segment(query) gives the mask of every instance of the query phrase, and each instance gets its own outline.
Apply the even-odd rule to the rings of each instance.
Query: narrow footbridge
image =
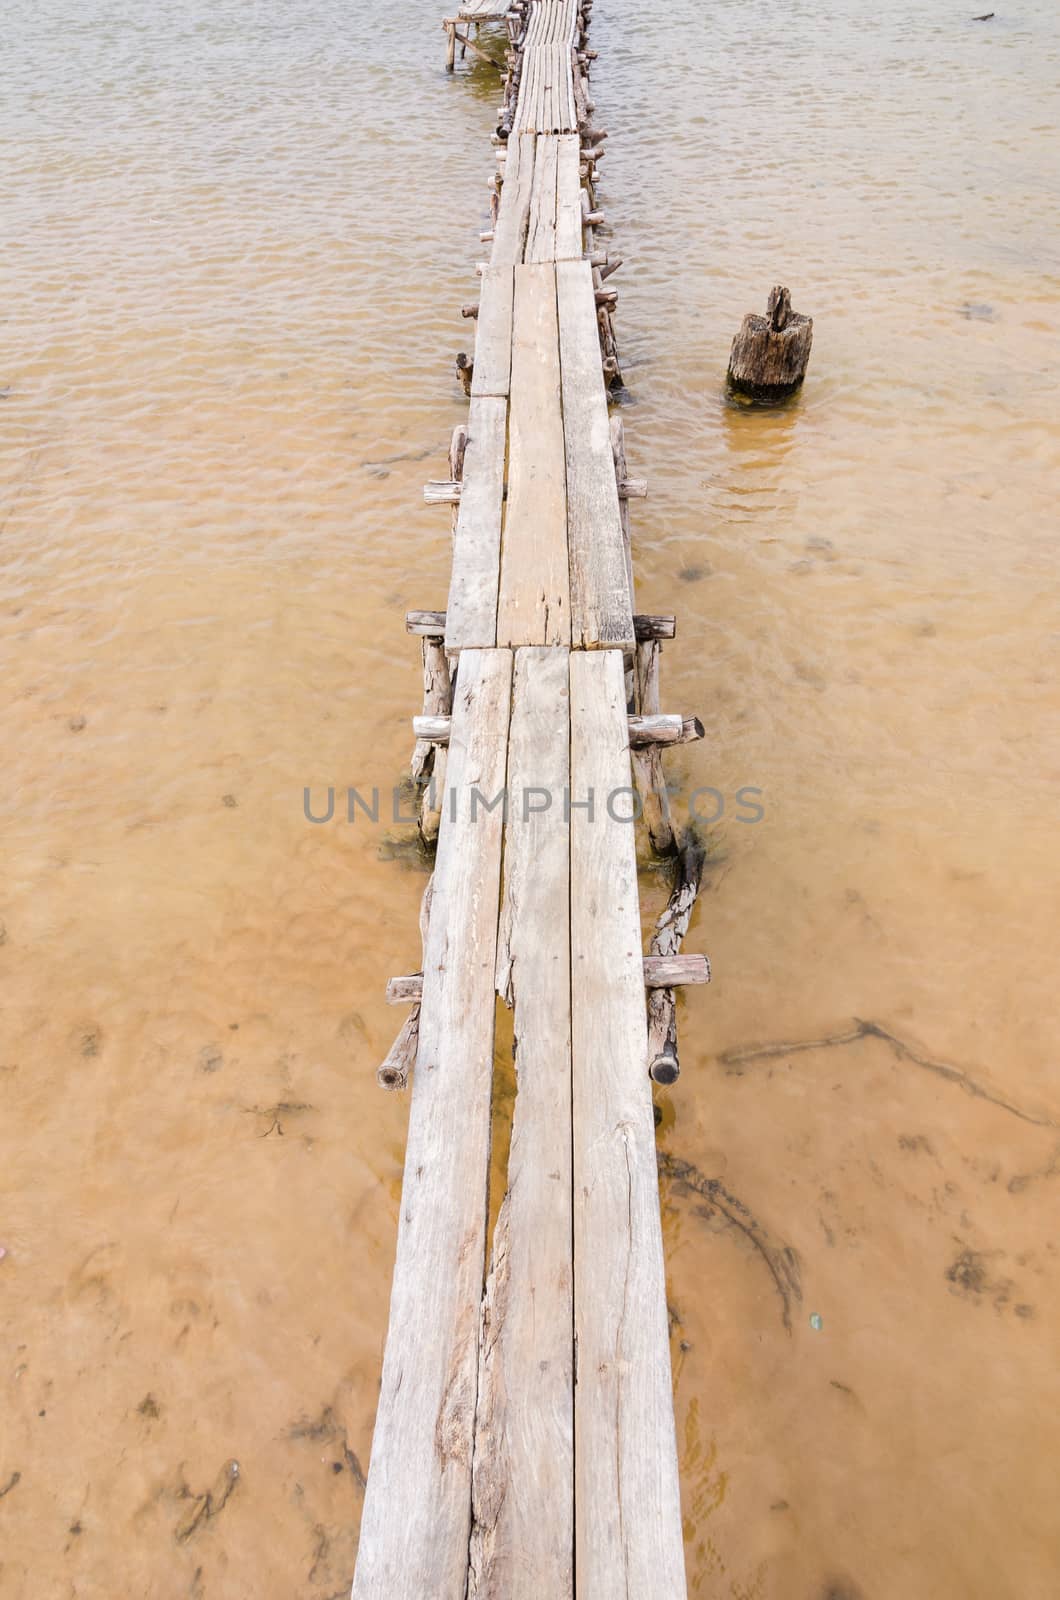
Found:
[[[620,421],[609,416],[609,389],[620,383],[610,256],[602,246],[596,184],[606,136],[593,125],[588,28],[592,0],[523,0],[501,10],[473,1],[446,23],[450,63],[474,23],[477,50],[505,56],[487,260],[482,263],[474,356],[459,363],[470,398],[468,421],[455,431],[447,478],[427,486],[427,499],[453,508],[452,572],[446,611],[409,613],[408,627],[423,640],[425,699],[412,766],[424,788],[421,827],[438,851],[421,916],[422,972],[391,980],[389,998],[412,1008],[379,1076],[387,1087],[413,1085],[390,1316],[353,1593],[354,1600],[678,1600],[686,1595],[652,1090],[678,1076],[674,986],[710,976],[705,958],[679,954],[699,884],[703,852],[672,825],[660,760],[666,746],[702,736],[696,719],[659,712],[659,643],[674,636],[674,619],[635,614],[628,505],[646,486],[628,476]],[[512,1009],[517,1085],[505,1197],[487,1238],[497,996]],[[633,813],[648,845],[673,863],[673,894],[644,955]]]

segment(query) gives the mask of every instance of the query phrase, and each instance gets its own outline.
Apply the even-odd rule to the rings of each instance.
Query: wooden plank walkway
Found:
[[[457,505],[447,612],[410,614],[409,626],[424,637],[426,716],[416,719],[418,772],[433,748],[446,788],[431,810],[438,840],[421,975],[390,986],[420,1008],[388,1058],[384,1082],[404,1082],[402,1039],[414,1054],[413,1087],[390,1320],[353,1591],[354,1600],[686,1600],[645,988],[705,977],[706,963],[674,952],[646,967],[641,945],[630,741],[641,749],[636,780],[660,782],[659,748],[703,732],[693,720],[658,712],[658,639],[673,636],[673,619],[634,617],[624,447],[608,411],[607,379],[617,368],[592,185],[601,137],[591,129],[586,50],[590,0],[515,0],[505,11],[513,47],[497,158],[502,172],[489,261],[482,270],[468,422],[451,452],[452,481],[429,486],[428,498]],[[486,1241],[496,997],[513,1009],[516,1094],[504,1197],[491,1241]],[[652,989],[673,1038],[673,987]],[[656,795],[651,839],[674,844]]]

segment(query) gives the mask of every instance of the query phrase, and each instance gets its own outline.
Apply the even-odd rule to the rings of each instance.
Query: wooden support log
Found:
[[[652,714],[648,715],[632,715],[628,718],[630,747],[637,748],[653,745],[657,746],[681,744],[697,741],[705,735],[703,725],[698,718],[667,714]]]
[[[424,715],[449,714],[452,703],[452,691],[448,661],[441,641],[432,635],[422,639],[424,694]],[[434,744],[428,739],[418,739],[411,762],[411,771],[414,779],[422,779],[431,769]]]
[[[456,357],[455,363],[458,377],[466,395],[470,396],[473,378],[474,362],[465,352],[459,352]]]
[[[697,717],[683,717],[677,714],[655,714],[651,715],[629,715],[628,720],[629,743],[632,748],[642,748],[650,746],[669,746],[694,742],[704,737],[704,726]],[[412,717],[412,725],[416,738],[444,746],[450,742],[451,716],[438,714],[425,714]]]
[[[424,785],[420,803],[419,822],[420,835],[426,845],[433,845],[438,839],[445,793],[448,757],[446,748],[433,747],[433,757],[420,773],[413,773]],[[451,713],[453,685],[443,641],[432,638],[423,638],[424,709],[426,713]],[[416,751],[420,751],[422,742],[417,742]]]
[[[756,400],[773,401],[785,398],[796,392],[803,382],[812,346],[812,319],[792,311],[790,291],[778,285],[770,293],[766,317],[748,313],[732,345],[727,381],[733,391]]]
[[[467,50],[471,51],[476,57],[499,72],[503,72],[504,68],[496,59],[472,40],[469,35],[462,34],[453,27],[454,42],[459,42],[461,47],[461,54],[462,58]]]
[[[434,505],[443,504],[458,504],[461,496],[462,486],[460,482],[452,480],[430,480],[424,487],[424,500],[426,504]]]
[[[708,958],[699,954],[660,956],[651,955],[643,957],[643,979],[645,988],[650,991],[688,985],[698,986],[708,984],[711,978],[711,970]],[[386,985],[386,1001],[387,1005],[420,1004],[423,991],[423,973],[414,973],[391,977]]]
[[[426,504],[433,505],[447,504],[456,505],[460,502],[462,491],[462,484],[453,478],[448,480],[430,480],[424,486],[424,500]],[[634,498],[646,498],[648,491],[647,479],[624,479],[618,482],[617,490],[620,501]]]
[[[673,826],[660,749],[656,746],[643,749],[632,749],[633,770],[640,798],[642,815],[653,850],[660,857],[670,856],[676,851],[677,841]],[[634,662],[634,703],[643,716],[658,714],[660,646],[657,640],[638,642]]]
[[[456,22],[450,19],[444,19],[442,25],[447,35],[446,72],[452,73],[455,69],[456,47]]]
[[[672,640],[676,637],[676,618],[672,615],[635,614],[634,619],[635,632],[638,642],[651,639]]]
[[[635,637],[638,641],[651,639],[672,640],[676,635],[676,618],[672,615],[634,614]],[[434,637],[440,639],[444,637],[446,621],[446,612],[441,610],[409,610],[406,615],[406,631],[412,635]]]
[[[387,1056],[377,1071],[377,1080],[381,1086],[389,1090],[404,1089],[407,1085],[410,1072],[415,1062],[418,1045],[421,1006],[417,1003],[412,1007]],[[433,896],[434,876],[432,872],[425,888],[420,907],[419,922],[424,958],[426,953],[430,912]]]
[[[644,975],[645,987],[651,991],[686,985],[704,985],[710,982],[711,972],[709,960],[705,955],[695,954],[684,955],[677,954],[670,956],[644,956]]]
[[[705,856],[704,848],[690,831],[675,862],[674,883],[669,902],[659,919],[650,942],[651,955],[660,959],[675,957],[687,932],[692,911],[699,892]],[[662,1086],[674,1083],[681,1072],[677,1046],[676,997],[672,986],[651,987],[648,997],[648,1060],[650,1077]]]

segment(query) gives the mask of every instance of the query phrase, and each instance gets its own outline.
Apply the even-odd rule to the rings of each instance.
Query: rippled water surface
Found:
[[[495,77],[484,68],[445,77],[439,0],[388,6],[0,2],[6,56],[0,114],[4,279],[0,348],[0,654],[3,690],[0,1087],[5,1129],[0,1584],[5,1600],[339,1597],[352,1574],[394,1249],[406,1106],[373,1081],[396,1022],[381,1002],[385,977],[415,964],[422,874],[407,824],[307,826],[302,785],[390,786],[406,767],[420,672],[403,611],[445,603],[449,520],[420,503],[465,407],[452,375],[486,212]],[[1054,1593],[1059,1092],[1055,1071],[1056,554],[1057,178],[1051,132],[1060,48],[1056,7],[1030,0],[976,25],[972,6],[597,0],[597,116],[612,132],[600,194],[614,232],[629,460],[652,494],[633,508],[639,606],[680,615],[664,665],[666,705],[703,716],[708,737],[672,763],[674,777],[726,797],[691,945],[711,951],[716,981],[683,1006],[681,1083],[658,1100],[690,1592],[716,1600],[1043,1600]],[[797,405],[763,414],[727,408],[720,387],[732,332],[781,280],[816,324],[810,378]],[[743,784],[762,789],[763,820],[741,823],[733,797]]]

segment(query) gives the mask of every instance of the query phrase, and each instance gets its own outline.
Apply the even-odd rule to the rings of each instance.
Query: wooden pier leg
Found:
[[[651,954],[672,958],[679,952],[699,892],[706,850],[690,833],[684,843],[675,863],[674,885],[669,902],[659,919],[650,943]],[[648,990],[648,1057],[650,1078],[662,1085],[673,1084],[681,1073],[677,1046],[676,997],[673,987]]]
[[[571,908],[575,1310],[578,1368],[575,1426],[576,1592],[580,1595],[685,1600],[686,1592],[653,1111],[645,1063],[647,1040],[634,831],[631,823],[613,820],[611,810],[622,816],[621,799],[610,809],[606,801],[631,785],[621,653],[607,650],[571,654],[571,874],[577,889]],[[593,792],[593,816],[580,806]]]
[[[671,856],[677,848],[672,821],[661,750],[657,745],[632,751],[633,768],[642,805],[643,816],[653,850],[660,856]],[[635,698],[639,715],[656,716],[660,710],[659,677],[660,644],[655,639],[638,643],[636,650],[636,687]]]
[[[803,383],[812,345],[813,319],[792,311],[790,291],[779,285],[770,292],[766,317],[748,313],[732,345],[727,381],[733,391],[755,400],[776,401],[794,394]]]
[[[404,1089],[407,1085],[418,1047],[421,1004],[416,1002],[411,1008],[407,1018],[388,1054],[377,1071],[377,1080],[381,1086],[389,1090]],[[432,872],[425,888],[420,907],[419,922],[423,955],[426,956],[428,928],[433,892],[434,876]]]
[[[443,25],[447,33],[447,46],[446,71],[452,73],[455,69],[456,45],[456,21],[446,19]]]
[[[432,844],[437,840],[446,787],[447,751],[443,747],[431,746],[433,753],[430,764],[420,762],[420,752],[426,741],[418,739],[413,760],[413,777],[428,779],[421,800],[419,829],[425,843]],[[450,714],[452,707],[452,684],[448,661],[442,639],[426,637],[422,640],[424,695],[424,715]]]
[[[501,808],[471,814],[471,789],[491,799],[505,783],[512,661],[509,651],[465,651],[460,668],[461,691],[454,709],[449,773],[456,800],[453,813],[447,809],[440,837],[424,974],[419,1044],[411,1103],[389,1324],[353,1589],[354,1600],[466,1600],[473,1433],[478,1364],[478,1328],[484,1270],[492,1096],[497,922],[502,836]]]
[[[498,950],[497,989],[514,1011],[514,1054],[517,1082],[508,1170],[508,1188],[498,1217],[483,1307],[475,1446],[468,1600],[558,1600],[573,1593],[573,1367],[569,902],[570,898],[569,824],[562,801],[569,784],[569,690],[566,652],[547,647],[516,650],[508,772],[509,813],[505,828],[504,889]]]

